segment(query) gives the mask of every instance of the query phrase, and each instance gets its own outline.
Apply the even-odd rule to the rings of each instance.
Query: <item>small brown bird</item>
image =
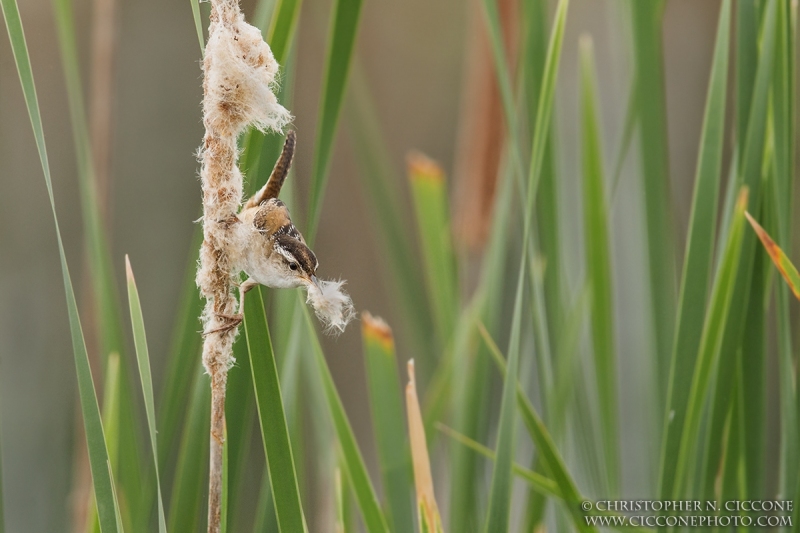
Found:
[[[318,264],[316,256],[306,244],[302,235],[293,224],[287,206],[277,197],[290,168],[295,148],[296,136],[294,130],[289,130],[282,151],[268,181],[262,189],[249,199],[238,216],[244,234],[240,240],[244,244],[241,248],[240,268],[251,277],[245,282],[244,287],[262,284],[272,288],[292,288],[313,284],[318,286],[318,281],[315,275]]]
[[[205,333],[229,330],[237,326],[243,319],[242,315],[244,294],[259,283],[271,288],[288,288],[305,287],[309,295],[308,301],[313,305],[317,314],[330,330],[342,331],[353,315],[352,304],[349,297],[341,289],[342,282],[317,280],[316,273],[319,264],[315,254],[306,244],[302,235],[293,224],[287,207],[278,197],[291,165],[296,143],[296,133],[291,129],[287,135],[281,154],[265,186],[248,200],[236,218],[234,232],[235,236],[232,248],[232,258],[238,269],[250,276],[240,287],[239,313],[234,315],[217,315],[229,321],[227,325]]]
[[[306,244],[302,235],[293,224],[287,206],[277,197],[291,167],[296,141],[296,133],[291,129],[287,134],[281,154],[265,186],[250,198],[232,222],[235,226],[231,256],[238,269],[250,276],[240,287],[239,313],[232,315],[217,315],[229,321],[225,326],[206,332],[208,334],[237,327],[244,320],[242,315],[244,294],[258,284],[274,288],[292,288],[312,284],[319,287],[315,274],[318,263],[315,255]]]

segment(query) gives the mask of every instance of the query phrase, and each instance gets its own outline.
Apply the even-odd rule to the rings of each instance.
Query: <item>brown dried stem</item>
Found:
[[[196,282],[207,302],[202,317],[206,332],[203,348],[203,364],[211,379],[211,420],[208,533],[219,533],[222,485],[222,462],[225,428],[225,397],[228,371],[234,363],[232,348],[239,327],[230,317],[238,310],[234,291],[238,285],[239,271],[237,229],[240,222],[237,216],[242,200],[243,177],[237,166],[237,136],[252,124],[260,129],[279,131],[291,118],[288,112],[279,105],[272,89],[278,66],[259,30],[246,23],[236,0],[212,0],[208,41],[203,65],[204,75],[203,121],[206,131],[200,153],[202,164],[201,173],[204,212],[203,219],[204,238]]]

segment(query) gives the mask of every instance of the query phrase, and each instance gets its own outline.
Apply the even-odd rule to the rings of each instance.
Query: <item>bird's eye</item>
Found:
[[[298,268],[298,264],[293,262],[289,264],[289,268],[293,271],[296,271]]]

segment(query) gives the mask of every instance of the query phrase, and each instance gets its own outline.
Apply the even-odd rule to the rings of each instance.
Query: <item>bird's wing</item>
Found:
[[[269,200],[263,205],[258,207],[253,219],[253,224],[258,231],[271,238],[276,235],[281,234],[288,234],[292,235],[295,233],[299,234],[291,221],[288,210],[283,202],[275,198]]]

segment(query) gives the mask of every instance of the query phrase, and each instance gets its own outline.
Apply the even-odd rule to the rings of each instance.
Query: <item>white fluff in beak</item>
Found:
[[[315,279],[313,283],[306,284],[307,294],[307,303],[312,305],[317,316],[324,325],[326,334],[340,334],[355,315],[353,304],[348,294],[342,290],[345,280],[327,281]]]

